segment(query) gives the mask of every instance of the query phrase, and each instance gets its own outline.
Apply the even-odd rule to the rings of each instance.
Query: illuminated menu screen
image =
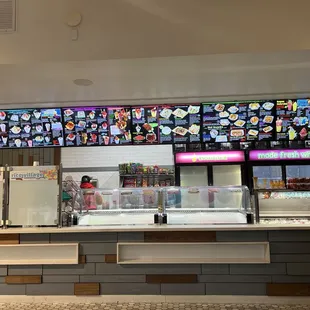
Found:
[[[37,147],[60,146],[64,145],[61,109],[21,109],[17,110],[4,110],[0,111],[0,147],[20,148],[23,147]]]
[[[201,119],[200,110],[200,105],[174,105],[172,106],[159,106],[158,111],[159,138],[159,142],[163,144],[166,143],[189,143],[200,142],[200,117]]]
[[[103,107],[77,107],[75,108],[69,108],[63,109],[64,123],[65,136],[65,140],[66,146],[88,146],[109,145],[109,132],[108,115],[107,108]]]
[[[248,103],[247,122],[246,126],[247,132],[247,141],[252,141],[273,140],[274,136],[275,121],[274,118],[275,102],[271,101],[252,101]]]
[[[154,106],[146,106],[144,107],[136,107],[132,108],[132,138],[134,144],[151,144],[158,143],[159,134],[158,117],[158,107]]]
[[[232,102],[203,103],[203,142],[220,142],[249,141],[272,140],[274,131],[274,111],[275,103],[270,101],[236,101]]]
[[[247,106],[247,102],[224,102],[222,103],[203,103],[203,142],[218,142],[241,141],[245,141],[246,139]]]
[[[109,125],[110,133],[110,144],[112,145],[131,144],[132,142],[131,138],[132,140],[131,133],[132,133],[131,126],[131,113],[130,108],[120,107],[109,107],[108,110]]]
[[[278,100],[276,103],[276,140],[306,140],[310,139],[309,121],[310,117],[310,101],[306,99],[299,99],[295,100]]]

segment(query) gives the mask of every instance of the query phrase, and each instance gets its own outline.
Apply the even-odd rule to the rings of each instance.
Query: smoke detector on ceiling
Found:
[[[16,0],[0,0],[0,33],[11,33],[16,31]]]

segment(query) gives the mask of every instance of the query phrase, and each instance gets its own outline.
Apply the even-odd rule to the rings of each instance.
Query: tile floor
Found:
[[[11,310],[57,310],[98,310],[171,310],[242,310],[284,310],[288,309],[293,310],[299,310],[310,309],[310,305],[279,305],[257,304],[242,304],[244,305],[236,304],[197,304],[189,303],[191,304],[181,303],[108,303],[57,303],[0,303],[0,309]]]

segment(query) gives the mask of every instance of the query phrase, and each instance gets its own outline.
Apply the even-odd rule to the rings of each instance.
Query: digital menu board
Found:
[[[271,101],[249,101],[247,103],[248,107],[247,112],[247,122],[246,126],[247,132],[247,141],[253,141],[272,140],[274,136],[274,114],[275,102]]]
[[[63,146],[63,133],[61,109],[34,109],[4,110],[0,111],[0,147],[8,147],[13,148],[28,147]]]
[[[214,103],[203,103],[203,142],[220,142],[245,141],[246,139],[247,102],[224,102]]]
[[[158,132],[159,128],[158,123],[158,106],[145,106],[143,107],[136,107],[132,108],[132,138],[134,144],[151,144],[158,143]]]
[[[200,105],[174,105],[168,106],[159,106],[158,111],[159,138],[159,142],[163,144],[166,143],[185,143],[200,142]]]
[[[132,132],[131,127],[131,113],[130,108],[126,107],[109,107],[108,110],[109,125],[110,133],[110,144],[113,145],[130,144],[132,143],[131,132]]]
[[[63,109],[64,122],[65,138],[66,146],[88,146],[109,145],[109,130],[108,115],[107,108],[103,107],[77,107],[73,108],[69,108]]]
[[[306,140],[310,139],[309,118],[310,120],[310,100],[306,99],[301,99],[293,100],[290,99],[286,100],[276,100],[276,140]]]

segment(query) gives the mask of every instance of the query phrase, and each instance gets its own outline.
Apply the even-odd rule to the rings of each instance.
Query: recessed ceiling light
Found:
[[[73,79],[73,83],[79,86],[89,86],[93,84],[93,81],[92,81],[88,79],[75,79],[74,81]]]

